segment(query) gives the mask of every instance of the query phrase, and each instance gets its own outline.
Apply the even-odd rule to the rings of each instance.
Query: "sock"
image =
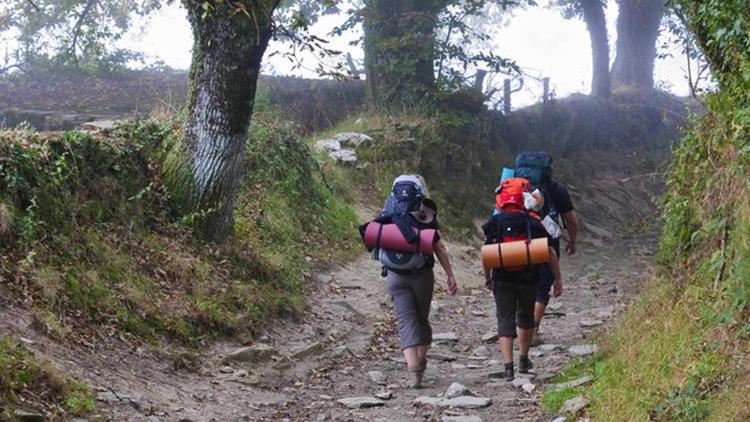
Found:
[[[520,355],[520,360],[523,361],[528,360],[528,355]]]
[[[514,366],[515,365],[511,362],[509,363],[505,363],[505,370],[513,370]]]

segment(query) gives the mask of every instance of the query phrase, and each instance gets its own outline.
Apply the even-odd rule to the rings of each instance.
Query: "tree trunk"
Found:
[[[182,206],[181,213],[193,215],[197,235],[205,240],[221,242],[231,234],[233,229],[233,201],[238,180],[242,173],[244,147],[252,111],[261,61],[272,32],[272,15],[278,0],[243,0],[231,3],[214,0],[205,16],[201,1],[184,0],[194,35],[193,57],[190,72],[186,119],[184,125],[181,143],[175,147],[165,165],[166,174],[176,201]]]
[[[434,72],[435,48],[435,28],[442,1],[438,0],[366,0],[364,27],[365,35],[365,64],[367,72],[368,93],[372,103],[388,108],[395,109],[411,106],[423,102],[436,88]]]
[[[611,93],[611,83],[609,69],[609,59],[610,61],[608,38],[606,23],[602,0],[581,0],[581,5],[585,22],[590,36],[592,53],[592,65],[593,65],[591,94],[598,97],[608,98]]]
[[[656,42],[662,17],[665,9],[665,0],[620,0],[617,27],[616,57],[612,69],[612,80],[615,87],[630,87],[642,89],[653,89],[654,83],[653,71],[656,54]]]

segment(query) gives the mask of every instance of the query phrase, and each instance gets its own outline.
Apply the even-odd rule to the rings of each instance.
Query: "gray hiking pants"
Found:
[[[420,345],[429,345],[432,341],[432,331],[429,321],[430,306],[434,288],[434,274],[432,268],[426,268],[409,275],[401,275],[389,270],[387,278],[388,291],[391,296],[393,307],[396,315],[400,345],[402,349]]]

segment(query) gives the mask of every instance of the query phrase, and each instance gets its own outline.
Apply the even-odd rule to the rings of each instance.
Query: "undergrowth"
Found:
[[[95,406],[95,400],[92,390],[80,381],[73,379],[67,379],[50,363],[46,361],[40,361],[21,345],[6,337],[0,337],[0,405],[0,420],[15,420],[14,411],[18,409],[25,411],[31,410],[23,405],[30,402],[42,406],[47,417],[57,419],[63,416],[73,417],[86,414],[94,410]]]
[[[257,113],[248,142],[246,156],[248,170],[237,196],[236,235],[221,247],[195,241],[183,219],[174,219],[168,193],[160,182],[160,165],[166,145],[179,133],[171,123],[143,122],[122,126],[107,138],[77,131],[51,135],[22,130],[1,133],[0,187],[3,194],[0,204],[0,237],[6,248],[1,258],[10,289],[28,300],[41,326],[55,337],[96,333],[99,327],[109,327],[137,338],[155,342],[163,335],[189,344],[220,335],[252,335],[268,316],[299,311],[303,306],[303,281],[311,276],[316,265],[352,256],[356,220],[352,211],[333,195],[300,137],[271,111]]]

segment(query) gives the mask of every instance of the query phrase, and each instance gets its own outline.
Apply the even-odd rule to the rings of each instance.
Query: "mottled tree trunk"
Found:
[[[592,54],[592,83],[591,94],[600,97],[609,97],[611,93],[611,82],[609,70],[609,64],[610,58],[606,20],[603,7],[602,0],[581,0],[581,4],[584,18],[590,37]]]
[[[423,101],[435,90],[436,84],[434,72],[435,50],[435,29],[438,14],[443,6],[443,0],[366,0],[364,27],[365,35],[365,64],[367,72],[368,93],[372,103],[389,108],[408,107]]]
[[[660,24],[665,8],[665,0],[620,0],[617,27],[616,57],[612,69],[612,79],[614,87],[631,87],[643,89],[653,89],[654,83],[653,71],[656,54],[656,41],[658,37]]]
[[[195,215],[196,233],[205,240],[220,242],[233,232],[233,201],[238,181],[242,173],[245,142],[253,106],[261,60],[272,33],[272,15],[278,1],[246,0],[233,2],[230,7],[227,2],[211,1],[212,7],[204,14],[203,2],[184,0],[194,35],[193,57],[190,72],[187,111],[182,140],[168,161],[167,172],[177,201],[184,207],[181,212]]]

